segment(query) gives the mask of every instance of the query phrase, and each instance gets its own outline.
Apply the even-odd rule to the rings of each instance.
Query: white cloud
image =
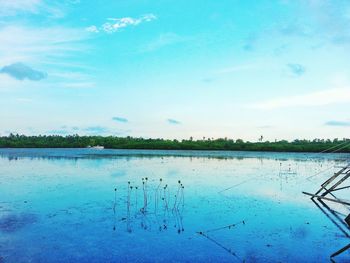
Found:
[[[93,25],[91,26],[86,28],[86,31],[93,33],[98,33],[99,31],[97,27]]]
[[[339,103],[350,103],[350,87],[344,87],[342,88],[334,88],[315,92],[307,94],[287,97],[283,97],[270,100],[250,105],[249,106],[250,108],[267,110],[283,108],[289,107],[308,106],[320,106]]]
[[[153,14],[147,14],[137,18],[128,17],[118,18],[107,18],[108,22],[104,23],[101,27],[98,27],[94,25],[88,27],[85,29],[89,32],[96,33],[103,31],[107,33],[114,33],[118,31],[123,28],[130,26],[136,26],[144,22],[149,22],[158,18]]]

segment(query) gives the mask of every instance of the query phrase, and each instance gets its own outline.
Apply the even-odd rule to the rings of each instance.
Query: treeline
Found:
[[[128,137],[100,136],[81,136],[77,135],[61,136],[54,135],[50,136],[43,135],[36,136],[12,135],[0,137],[0,148],[81,148],[97,146],[102,146],[111,149],[148,149],[171,150],[222,150],[245,151],[265,151],[288,152],[319,152],[323,151],[328,152],[345,152],[350,153],[350,139],[343,139],[325,140],[321,139],[309,140],[295,140],[291,142],[284,140],[272,142],[267,141],[263,142],[254,142],[244,141],[240,139],[235,140],[226,138],[194,140],[193,139],[183,140],[149,139]]]

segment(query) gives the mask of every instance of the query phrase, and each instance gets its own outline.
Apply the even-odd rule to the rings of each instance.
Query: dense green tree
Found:
[[[59,136],[55,135],[49,136],[44,135],[34,136],[28,136],[16,134],[11,134],[7,136],[0,137],[0,148],[80,148],[91,147],[99,145],[112,149],[154,149],[189,150],[218,150],[263,151],[294,152],[346,152],[350,153],[350,139],[345,139],[323,140],[317,139],[311,140],[296,140],[289,142],[285,140],[270,142],[266,141],[252,142],[245,142],[239,138],[235,140],[226,138],[211,139],[203,137],[203,140],[186,139],[182,140],[150,139],[128,137],[100,136],[81,136],[77,135]]]

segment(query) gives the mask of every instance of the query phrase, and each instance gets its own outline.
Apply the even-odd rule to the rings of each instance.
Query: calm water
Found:
[[[340,168],[334,167],[343,164],[348,155],[325,155],[281,153],[150,151],[73,149],[9,150],[0,148],[0,262],[244,262],[329,262],[329,255],[350,242],[348,229],[340,222],[330,220],[332,216],[327,217],[302,191],[316,191],[321,182]],[[346,207],[326,203],[342,218],[350,212]],[[337,257],[335,262],[350,262],[350,252]],[[350,199],[350,190],[339,191],[339,197]],[[328,168],[328,170],[314,177],[306,178]],[[128,181],[133,188],[128,190]]]

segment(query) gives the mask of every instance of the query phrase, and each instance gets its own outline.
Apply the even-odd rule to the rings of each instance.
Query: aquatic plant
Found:
[[[178,187],[177,192],[175,196],[174,206],[173,207],[173,211],[176,207],[177,209],[177,203],[180,190],[182,186],[181,183],[180,179],[178,182]]]
[[[114,201],[113,210],[115,214],[117,199],[117,188],[115,188],[114,190],[115,194],[114,197]]]
[[[157,212],[158,208],[159,191],[159,190],[161,187],[162,182],[162,178],[160,178],[160,181],[155,191],[155,213]]]
[[[168,224],[173,221],[178,233],[180,233],[184,231],[181,212],[179,211],[179,207],[184,207],[184,187],[179,179],[178,183],[174,203],[171,202],[170,195],[170,190],[168,184],[163,185],[163,179],[159,178],[159,183],[154,188],[148,183],[155,182],[147,177],[144,178],[141,177],[143,197],[143,206],[139,209],[138,202],[138,191],[139,187],[132,185],[130,181],[127,182],[126,197],[126,215],[125,219],[127,232],[132,232],[131,224],[134,220],[139,219],[141,228],[145,230],[152,230],[152,225],[156,225],[159,231],[163,231],[168,229]],[[154,205],[153,207],[153,198],[151,198],[149,189],[154,189]],[[115,187],[115,196],[114,215],[115,215],[117,195],[116,194],[117,191]],[[173,211],[171,214],[169,210],[170,202]],[[148,209],[154,207],[154,213]],[[162,205],[158,204],[161,200]],[[158,213],[162,211],[165,213]],[[142,215],[139,218],[138,215]]]

